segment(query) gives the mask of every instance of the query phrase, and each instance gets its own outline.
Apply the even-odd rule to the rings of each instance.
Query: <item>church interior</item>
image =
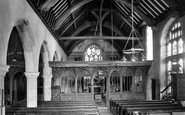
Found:
[[[185,115],[185,37],[185,0],[0,0],[0,115]]]

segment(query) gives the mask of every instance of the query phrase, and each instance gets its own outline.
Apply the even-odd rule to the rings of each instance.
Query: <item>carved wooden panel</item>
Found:
[[[145,95],[143,93],[139,93],[127,92],[113,92],[115,93],[111,93],[110,96],[111,99],[120,100],[144,100],[145,99]]]
[[[52,86],[52,100],[55,101],[59,101],[60,99],[60,86]]]
[[[80,101],[91,101],[92,99],[92,94],[90,93],[78,93],[77,96],[78,97],[77,100]]]

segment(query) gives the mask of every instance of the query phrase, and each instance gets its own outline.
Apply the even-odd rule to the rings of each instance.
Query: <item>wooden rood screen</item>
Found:
[[[52,92],[52,99],[54,100],[73,101],[85,101],[94,100],[96,94],[101,94],[103,99],[104,97],[108,103],[110,99],[145,99],[146,87],[147,76],[148,70],[151,64],[151,61],[135,62],[111,61],[107,62],[108,61],[90,62],[81,62],[77,61],[71,62],[58,62],[54,61],[56,62],[50,62],[50,68],[51,66],[53,71]],[[98,91],[94,88],[101,87]]]

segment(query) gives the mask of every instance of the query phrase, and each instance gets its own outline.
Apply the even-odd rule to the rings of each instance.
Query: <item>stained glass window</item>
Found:
[[[177,53],[177,42],[175,40],[173,43],[173,48],[172,52],[173,50],[173,55],[176,55]]]
[[[171,44],[170,42],[167,46],[167,56],[171,56]]]
[[[178,61],[179,67],[179,73],[183,73],[183,59],[179,59],[179,63]]]
[[[101,52],[100,48],[96,45],[91,45],[88,49],[87,47],[87,51],[85,53],[85,61],[99,61],[103,60],[102,52]]]
[[[182,37],[182,31],[180,22],[176,21],[178,22],[173,23],[167,35],[166,40],[166,63],[167,61],[166,65],[167,69],[166,67],[167,72],[166,85],[169,85],[171,82],[171,75],[169,74],[174,73],[183,73],[183,64],[184,60],[183,60],[184,58],[182,54],[183,53],[184,53],[183,45],[184,43]],[[171,87],[169,87],[167,91],[167,93],[170,93],[171,91]]]
[[[179,39],[178,44],[178,53],[183,53],[183,40],[182,39],[183,38]]]

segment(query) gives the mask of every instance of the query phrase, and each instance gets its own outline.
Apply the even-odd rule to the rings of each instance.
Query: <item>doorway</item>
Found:
[[[105,106],[106,102],[106,87],[107,89],[106,82],[106,77],[103,73],[103,70],[99,70],[98,74],[97,74],[93,80],[94,85],[93,83],[94,89],[94,99],[98,107],[99,106]]]
[[[152,79],[152,100],[155,100],[156,98],[156,80],[154,79]]]

